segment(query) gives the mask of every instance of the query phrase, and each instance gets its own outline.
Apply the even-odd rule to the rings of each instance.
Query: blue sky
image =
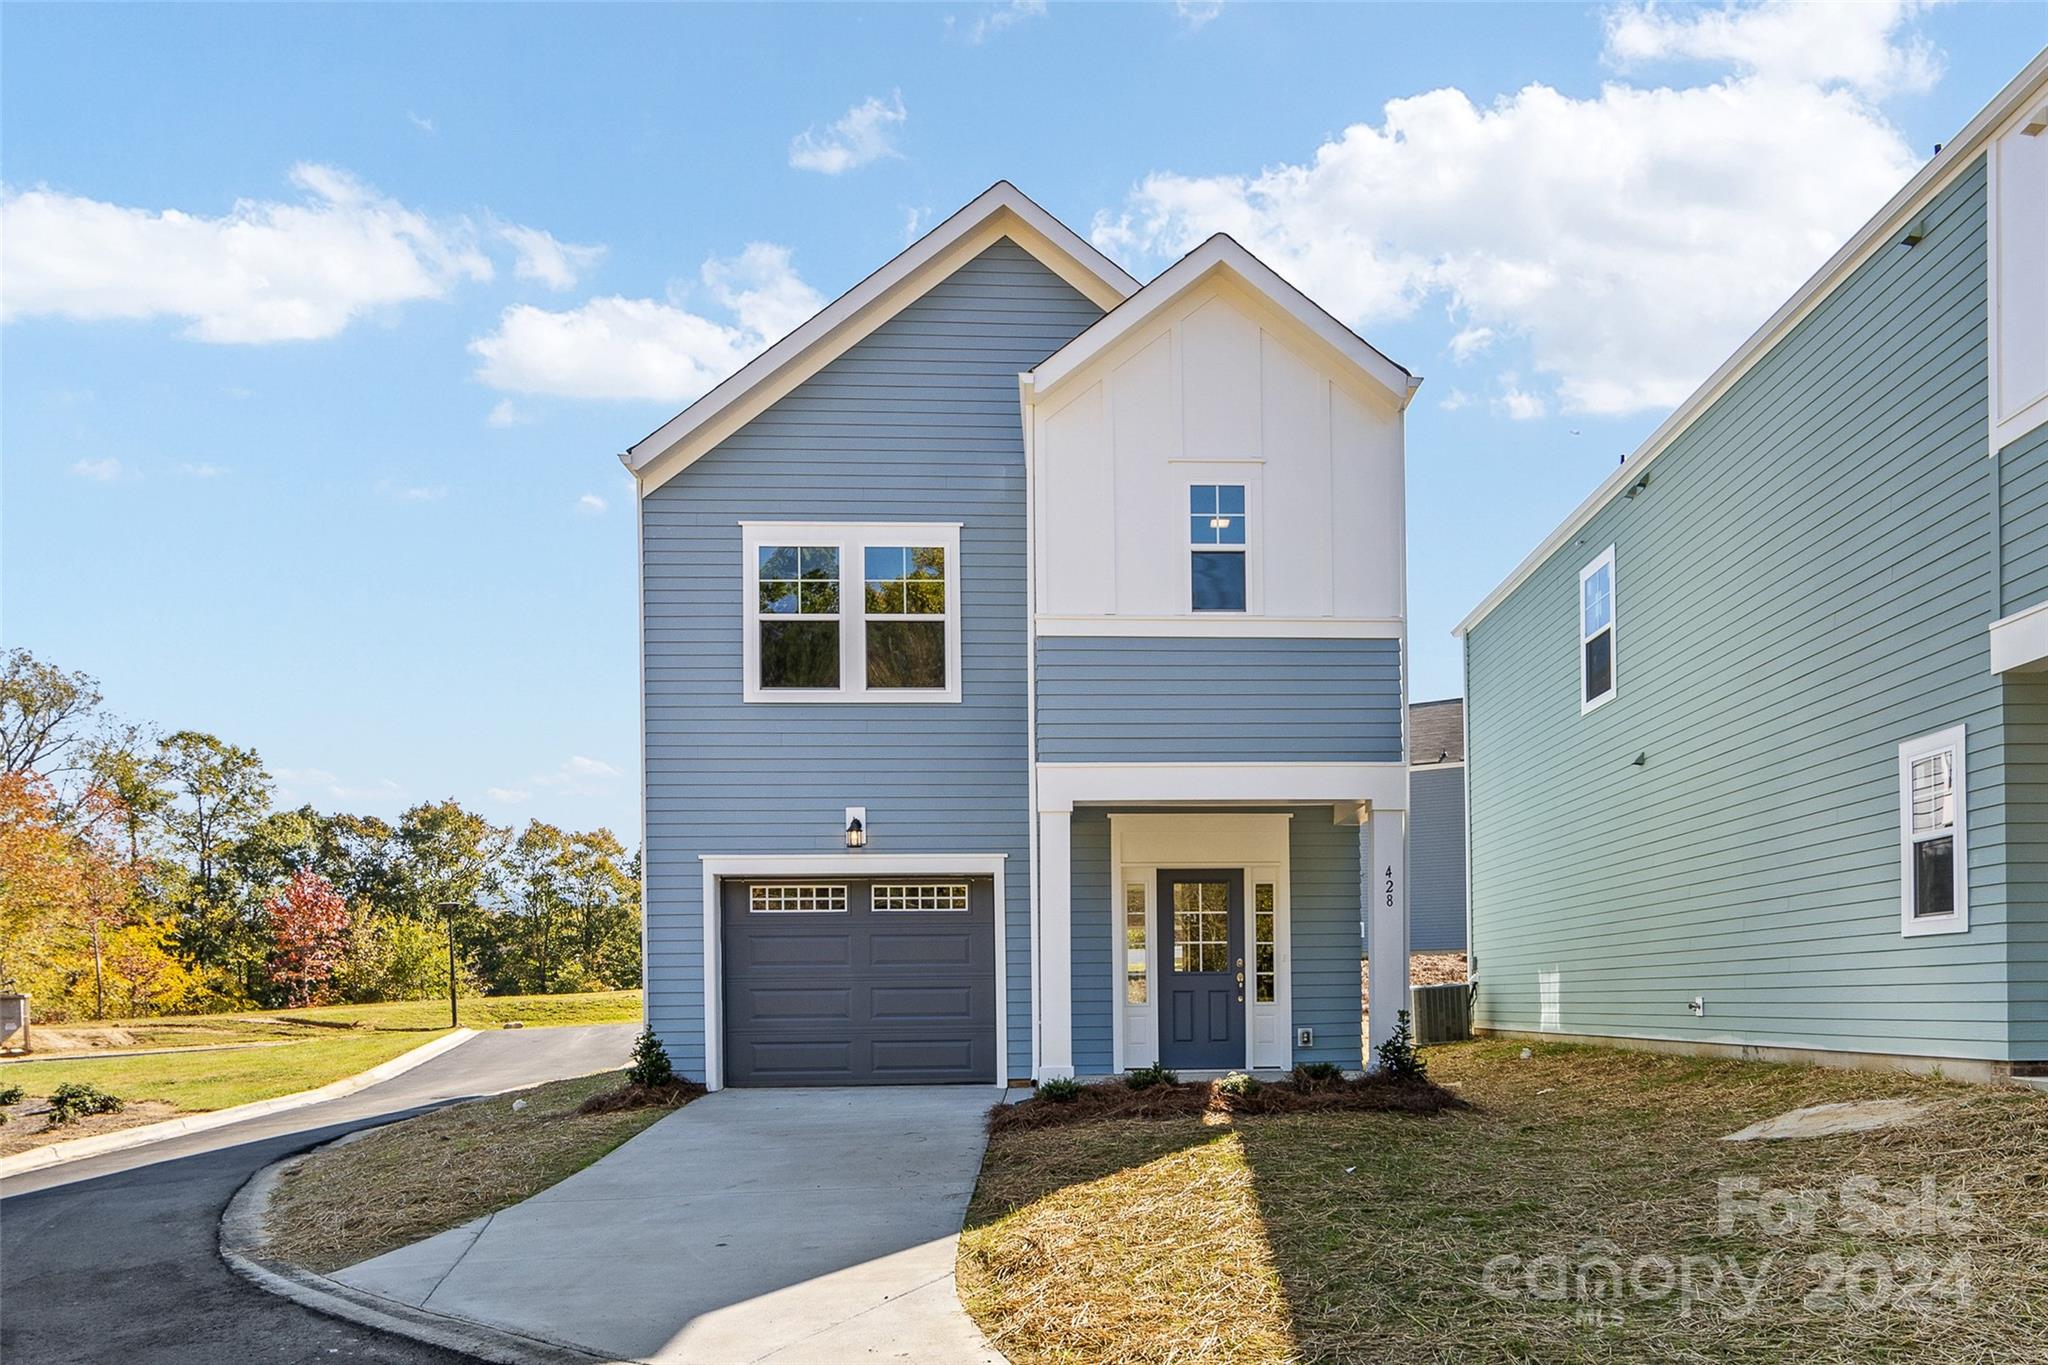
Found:
[[[1146,279],[1207,231],[1225,227],[1427,381],[1409,416],[1410,582],[1415,698],[1460,691],[1452,625],[1943,140],[2048,41],[2048,6],[1678,8],[1019,4],[858,8],[9,6],[0,75],[2,402],[0,639],[97,675],[122,714],[254,744],[290,799],[380,813],[449,794],[508,823],[535,816],[637,836],[632,490],[615,457],[728,368],[996,179],[1008,178]]]

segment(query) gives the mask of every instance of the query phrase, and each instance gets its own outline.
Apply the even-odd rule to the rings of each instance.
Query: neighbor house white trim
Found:
[[[722,953],[719,884],[723,878],[800,876],[812,878],[836,876],[854,877],[960,875],[993,878],[996,1088],[1008,1087],[1006,939],[1007,908],[1005,878],[1007,854],[876,854],[864,851],[839,854],[761,854],[701,855],[705,1086],[712,1091],[723,1087],[722,1018]]]
[[[1581,715],[1586,714],[1613,699],[1618,691],[1618,575],[1615,569],[1615,547],[1610,544],[1604,551],[1580,570],[1578,598],[1580,698]],[[1608,636],[1608,688],[1597,697],[1588,698],[1587,647],[1603,630]],[[1586,582],[1603,569],[1607,571],[1608,589],[1608,619],[1602,626],[1589,631],[1586,624],[1585,603]]]
[[[1402,639],[1406,623],[1394,618],[1273,617],[1243,613],[1204,613],[1200,616],[1078,615],[1041,615],[1035,619],[1038,636],[1076,636],[1142,638],[1239,638]]]
[[[1108,310],[1138,290],[1138,281],[1006,181],[1001,180],[624,453],[620,459],[635,476],[643,497],[692,463],[974,257],[1007,236],[1097,305]]]
[[[960,522],[786,522],[742,521],[741,593],[743,701],[768,704],[835,703],[907,704],[959,702],[962,694],[961,587],[965,577],[960,548]],[[831,618],[839,624],[840,686],[832,689],[763,688],[759,681],[759,622],[766,620],[806,618],[763,616],[757,609],[759,551],[765,545],[835,546],[839,553],[839,611]],[[946,633],[946,686],[937,689],[871,688],[867,685],[863,553],[868,547],[937,546],[945,551],[944,613],[928,619],[943,620]]]
[[[1031,371],[1031,381],[1037,399],[1045,398],[1102,352],[1129,336],[1174,299],[1219,271],[1235,277],[1294,323],[1297,334],[1313,340],[1319,348],[1336,355],[1379,387],[1400,408],[1405,408],[1422,381],[1363,340],[1228,235],[1217,232]]]
[[[2010,392],[2002,336],[2007,304],[2032,297],[2036,306],[2031,312],[2022,304],[2016,314],[2042,326],[2039,308],[2043,282],[2048,282],[2048,217],[2032,221],[2032,240],[2025,240],[2023,227],[2018,241],[2006,237],[2005,196],[2010,192],[2008,156],[2018,152],[2035,158],[2034,176],[2048,178],[2048,91],[2026,102],[1989,138],[1987,200],[1988,245],[1987,258],[1987,329],[1989,388],[1990,449],[1995,453],[2048,420],[2048,387],[2034,386],[2030,391]],[[2048,197],[2048,184],[2037,183],[2031,187],[2037,204]],[[2023,207],[2019,218],[2023,225],[2029,217]]]
[[[1965,727],[1959,725],[1900,744],[1899,749],[1901,909],[1901,935],[1907,937],[1963,933],[1969,929]],[[1953,914],[1931,917],[1914,915],[1914,881],[1913,858],[1916,839],[1912,826],[1912,768],[1915,761],[1945,752],[1953,756],[1953,822],[1949,831],[1953,841]]]
[[[1646,465],[1664,451],[1835,289],[1852,272],[1891,241],[1927,201],[1971,167],[1993,131],[2048,86],[2048,49],[2043,50],[1873,217],[1699,387],[1562,522],[1520,564],[1459,623],[1452,634],[1462,636],[1478,624],[1580,532],[1609,502],[1642,474]]]
[[[2048,599],[1990,623],[1988,630],[1991,673],[2038,671],[2048,667]]]
[[[1385,763],[1220,763],[1037,763],[1037,808],[1042,812],[1068,812],[1079,804],[1207,803],[1216,804],[1359,805],[1406,809],[1408,766],[1400,761]]]

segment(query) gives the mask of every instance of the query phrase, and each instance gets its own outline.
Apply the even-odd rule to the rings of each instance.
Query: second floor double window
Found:
[[[1241,484],[1191,484],[1189,498],[1190,549],[1190,608],[1196,612],[1245,612],[1247,608],[1248,521],[1246,487]]]
[[[951,701],[959,698],[958,525],[949,524],[752,524],[743,527],[747,567],[744,696],[748,701]]]

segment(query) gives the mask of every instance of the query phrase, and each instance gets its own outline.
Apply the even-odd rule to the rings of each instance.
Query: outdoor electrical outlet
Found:
[[[1313,1046],[1313,1028],[1304,1027],[1297,1030],[1297,1045],[1301,1047],[1308,1047]]]
[[[1696,1016],[1703,1016],[1705,1012],[1705,1001],[1703,996],[1697,996],[1690,1001],[1687,1006],[1690,1013]]]

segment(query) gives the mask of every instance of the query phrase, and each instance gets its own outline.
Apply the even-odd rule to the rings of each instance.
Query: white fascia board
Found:
[[[1036,398],[1041,400],[1176,299],[1218,270],[1226,273],[1271,304],[1392,398],[1404,410],[1422,381],[1378,351],[1229,236],[1216,233],[1031,371]]]
[[[1037,803],[1040,813],[1069,811],[1077,804],[1176,804],[1194,802],[1209,804],[1367,804],[1378,809],[1405,809],[1408,803],[1408,769],[1406,763],[1152,763],[1037,763]]]
[[[2025,102],[2048,86],[2048,49],[2043,50],[1870,220],[1684,402],[1540,544],[1452,630],[1455,637],[1463,637],[1520,586],[1618,494],[1640,477],[1646,464],[1663,452],[1854,271],[1886,244],[1937,194],[1970,167],[1993,134]]]
[[[919,854],[879,854],[866,851],[852,851],[844,853],[790,854],[698,855],[705,873],[718,877],[772,877],[798,874],[839,875],[926,875],[930,874],[995,875],[1005,868],[1007,853]]]
[[[751,417],[828,364],[951,271],[934,271],[934,265],[950,266],[964,244],[979,250],[1008,235],[1102,308],[1113,308],[1140,288],[1137,280],[1007,181],[997,183],[620,456],[646,495]]]
[[[1068,636],[1127,638],[1248,638],[1402,639],[1406,624],[1397,618],[1273,617],[1212,614],[1159,616],[1123,615],[1084,616],[1046,614],[1035,617],[1036,632],[1039,637]]]
[[[2037,672],[2048,668],[2048,600],[1990,623],[1989,629],[1990,670],[1994,675],[2009,672]]]

